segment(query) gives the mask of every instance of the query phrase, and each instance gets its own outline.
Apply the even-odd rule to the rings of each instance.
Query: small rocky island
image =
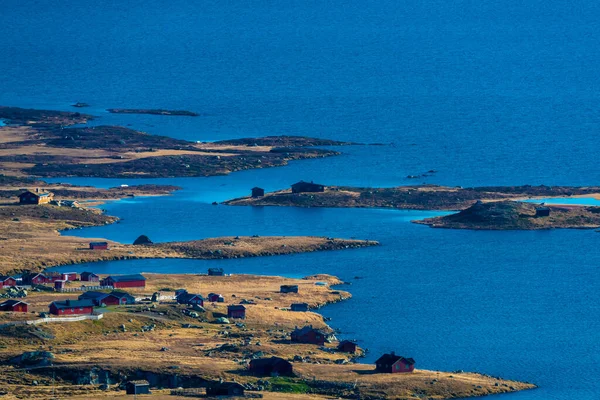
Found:
[[[461,229],[539,229],[562,228],[600,228],[600,207],[593,207],[572,205],[539,207],[532,203],[526,203],[518,200],[541,198],[566,198],[576,196],[599,197],[600,187],[531,186],[487,187],[461,188],[431,185],[409,186],[390,188],[360,188],[322,185],[304,182],[299,182],[288,189],[266,194],[255,188],[251,196],[225,201],[225,205],[316,207],[387,208],[399,209],[461,211],[457,214],[412,222],[438,227]]]
[[[138,109],[116,108],[111,108],[106,110],[111,113],[122,114],[149,114],[154,115],[177,116],[191,116],[193,117],[200,116],[200,114],[195,112],[184,110],[177,110],[155,109]]]
[[[435,228],[469,229],[482,230],[530,230],[560,228],[600,228],[600,207],[574,206],[560,206],[556,205],[544,206],[528,203],[512,201],[490,202],[486,203],[479,201],[470,207],[455,214],[421,220],[412,222],[420,224],[425,224]]]

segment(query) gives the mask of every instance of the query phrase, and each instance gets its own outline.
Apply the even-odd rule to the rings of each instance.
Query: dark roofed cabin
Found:
[[[130,395],[145,394],[150,394],[149,386],[149,382],[145,380],[141,380],[137,381],[130,381],[126,383],[126,393]]]
[[[298,293],[298,285],[281,285],[280,288],[280,292],[283,293]]]
[[[328,335],[324,332],[309,325],[299,329],[297,327],[291,334],[291,341],[293,342],[313,344],[320,345],[324,345]]]
[[[0,311],[11,312],[28,312],[28,303],[22,301],[16,300],[7,300],[1,303],[0,304]]]
[[[379,358],[376,362],[376,371],[382,373],[405,373],[414,371],[415,360],[411,358],[407,358],[400,356],[398,356],[393,352],[389,354],[385,354]]]
[[[243,305],[229,305],[228,308],[227,317],[230,318],[234,318],[245,319],[245,315],[246,309]]]
[[[89,245],[89,249],[92,250],[108,250],[108,243],[106,242],[90,242]]]
[[[224,272],[223,268],[209,268],[208,271],[208,275],[211,276],[224,276]]]
[[[546,217],[550,216],[550,209],[549,207],[541,206],[540,207],[536,207],[536,217]]]
[[[92,301],[87,299],[85,300],[72,300],[68,299],[63,301],[55,301],[50,304],[49,308],[49,312],[54,315],[73,315],[92,314],[94,305]]]
[[[143,275],[139,274],[134,274],[131,275],[110,276],[102,280],[101,283],[102,286],[113,286],[114,288],[118,288],[145,287],[145,283],[146,279]]]
[[[340,342],[337,349],[341,352],[350,353],[355,353],[357,348],[356,343],[353,342],[348,340],[343,340],[345,341]]]
[[[8,287],[12,287],[17,285],[17,281],[13,277],[7,276],[0,276],[0,288]]]
[[[29,191],[22,193],[18,196],[20,204],[45,204],[50,202],[53,198],[53,193],[47,192],[40,192],[39,189],[36,189],[35,192]]]
[[[309,304],[307,303],[295,303],[291,304],[291,311],[295,311],[302,312],[309,311]]]
[[[99,277],[97,274],[90,272],[82,272],[80,276],[81,281],[94,282],[99,282]]]
[[[255,375],[262,376],[289,376],[293,375],[293,367],[291,363],[281,358],[277,357],[273,357],[269,358],[263,358],[255,359],[251,360],[249,364],[249,371]]]
[[[244,396],[244,386],[236,382],[211,382],[207,385],[206,392],[207,396]]]
[[[192,305],[196,305],[203,306],[204,304],[204,299],[202,295],[200,294],[193,294],[185,292],[186,293],[180,293],[176,298],[177,303],[181,304]]]
[[[263,188],[255,187],[251,189],[252,194],[251,197],[254,198],[263,197],[265,193],[265,191]]]
[[[213,293],[209,293],[208,297],[208,301],[213,302],[224,302],[224,298],[221,294]]]
[[[312,181],[310,182],[301,181],[291,185],[292,193],[315,192],[324,192],[325,190],[325,186],[320,184],[316,184]]]

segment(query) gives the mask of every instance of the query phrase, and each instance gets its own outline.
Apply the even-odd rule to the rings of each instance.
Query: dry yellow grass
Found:
[[[311,312],[294,312],[281,310],[295,300],[321,305],[350,295],[325,286],[315,285],[318,281],[336,284],[341,282],[336,278],[324,274],[303,279],[242,275],[219,277],[200,275],[169,275],[147,274],[147,288],[136,291],[140,296],[165,287],[176,288],[183,287],[192,292],[216,292],[225,295],[225,303],[205,304],[207,312],[198,319],[181,314],[184,306],[166,302],[153,309],[146,306],[132,306],[109,309],[101,321],[87,321],[65,324],[50,324],[36,328],[54,336],[52,340],[41,340],[22,330],[0,330],[0,360],[17,355],[24,351],[52,348],[58,368],[85,371],[96,365],[113,372],[137,370],[160,374],[176,374],[181,377],[198,376],[209,379],[235,380],[242,383],[255,382],[257,378],[245,374],[245,362],[253,353],[262,352],[265,356],[274,355],[291,360],[297,355],[310,358],[314,363],[293,363],[299,378],[310,382],[314,379],[357,384],[362,396],[405,399],[417,394],[436,399],[454,395],[469,396],[523,389],[532,387],[518,382],[509,382],[474,374],[453,374],[419,370],[412,374],[373,374],[374,365],[354,364],[336,365],[335,360],[350,360],[349,354],[325,351],[315,345],[289,343],[289,332],[297,325],[311,323],[317,327],[328,329],[321,316]],[[47,378],[37,378],[41,383],[39,388],[26,385],[27,380],[35,379],[36,375],[19,376],[17,371],[9,367],[1,371],[0,384],[22,397],[43,398],[49,393]],[[215,316],[226,312],[226,305],[239,302],[243,298],[257,302],[247,306],[247,318],[242,325],[223,325],[210,322]],[[93,386],[60,386],[58,392],[82,398],[119,398],[123,393],[100,392]],[[27,300],[36,307],[57,298],[70,297],[63,294],[32,293]],[[298,284],[299,294],[278,294],[280,284]],[[278,393],[264,393],[266,398],[306,399],[319,398],[302,394],[283,397]],[[156,325],[155,331],[142,332],[142,327],[152,323]],[[148,398],[160,398],[166,392],[158,392]],[[336,348],[333,342],[325,347]],[[95,343],[92,351],[88,343]],[[193,326],[184,328],[185,323]]]

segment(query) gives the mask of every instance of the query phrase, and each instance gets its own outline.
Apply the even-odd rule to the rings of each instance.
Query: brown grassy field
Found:
[[[284,310],[293,302],[308,302],[315,306],[347,298],[350,294],[328,286],[341,283],[337,278],[325,275],[296,279],[277,277],[238,275],[221,277],[202,275],[170,275],[148,274],[147,287],[133,293],[143,297],[161,289],[166,296],[172,289],[182,287],[191,292],[220,292],[225,298],[225,303],[205,304],[206,311],[197,318],[183,314],[184,306],[167,301],[156,306],[140,305],[113,307],[106,310],[103,320],[63,324],[57,323],[35,327],[0,329],[0,385],[19,398],[46,398],[55,390],[64,397],[97,398],[120,398],[123,392],[100,392],[97,385],[71,385],[65,374],[87,375],[91,369],[100,367],[114,376],[144,377],[146,373],[164,377],[176,373],[184,383],[196,378],[234,380],[243,383],[255,383],[258,378],[245,373],[247,360],[254,354],[274,355],[291,360],[298,355],[307,362],[293,362],[296,376],[288,381],[299,387],[311,387],[313,380],[343,383],[355,387],[363,398],[390,398],[407,399],[417,395],[435,399],[496,393],[525,389],[533,386],[475,374],[435,372],[419,370],[411,374],[373,374],[374,365],[355,363],[351,355],[335,352],[336,341],[322,348],[315,345],[290,343],[288,334],[294,327],[309,324],[330,331],[320,315],[312,312],[293,312]],[[6,360],[21,353],[39,349],[51,350],[54,354],[55,388],[52,390],[51,369],[22,372],[4,364]],[[222,325],[213,321],[225,313],[227,304],[239,303],[243,298],[257,303],[247,305],[247,318],[240,324]],[[31,293],[27,300],[34,310],[42,310],[47,303],[58,298],[68,298],[74,295],[46,293]],[[267,398],[327,398],[301,393],[282,397],[280,393],[261,392]],[[298,284],[299,294],[282,294],[277,291],[282,284]],[[155,323],[155,330],[143,332],[142,327]],[[168,395],[158,390],[150,399]],[[37,380],[40,386],[31,386],[32,380]],[[327,282],[326,286],[316,285],[316,282]],[[342,359],[347,364],[337,364]]]

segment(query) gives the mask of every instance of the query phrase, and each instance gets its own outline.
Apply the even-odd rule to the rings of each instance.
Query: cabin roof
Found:
[[[106,279],[110,279],[114,281],[115,282],[123,282],[140,281],[145,281],[146,279],[143,275],[139,274],[132,274],[130,275],[118,275],[112,276],[112,275],[106,278]]]
[[[327,335],[325,332],[319,329],[313,328],[313,327],[309,325],[310,326],[305,326],[302,328],[296,328],[292,333],[299,335],[303,335],[307,334],[312,331],[314,331],[323,335]]]
[[[204,297],[200,294],[189,293],[185,292],[187,293],[182,293],[178,296],[177,297],[178,300],[184,301],[188,301],[194,298],[195,297],[197,297],[203,300],[204,300]]]
[[[229,305],[228,308],[228,310],[233,311],[241,311],[246,309],[246,307],[242,305]]]
[[[146,380],[135,380],[133,381],[128,381],[127,384],[140,385],[149,385],[149,382]]]
[[[290,362],[286,360],[279,357],[271,357],[269,358],[260,358],[251,360],[250,362],[253,366],[258,367],[270,366],[274,366],[281,363],[291,364]]]
[[[93,291],[88,291],[83,293],[79,296],[80,301],[81,300],[86,299],[97,299],[105,297],[109,294],[101,292]]]
[[[391,365],[394,364],[400,360],[402,360],[410,365],[411,365],[415,364],[415,360],[411,358],[406,358],[398,355],[386,353],[376,360],[376,364],[382,363]]]
[[[295,183],[290,186],[300,185],[304,185],[308,184],[309,185],[320,186],[324,186],[324,185],[312,182],[307,182],[302,180],[300,181]]]
[[[81,300],[73,300],[55,301],[51,303],[52,306],[52,304],[58,309],[62,309],[80,307],[93,307],[94,305],[92,301],[88,299],[83,299]]]
[[[27,305],[29,304],[23,301],[17,300],[10,299],[12,300],[7,300],[1,303],[0,302],[0,307],[6,306],[10,306],[11,307],[21,303]]]
[[[28,190],[18,195],[19,198],[25,195],[31,194],[37,197],[46,197],[52,195],[52,193],[50,192],[37,192],[37,193],[30,190]]]

